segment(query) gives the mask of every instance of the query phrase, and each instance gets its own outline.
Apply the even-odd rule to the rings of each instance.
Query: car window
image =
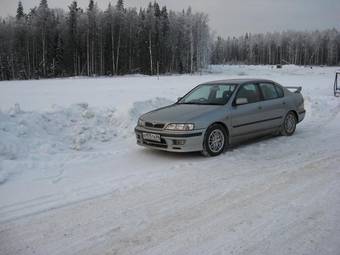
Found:
[[[280,97],[278,92],[274,84],[270,83],[261,83],[259,84],[264,98],[264,100],[266,100],[278,98]]]
[[[255,84],[244,84],[246,85],[242,85],[242,86],[239,90],[237,96],[237,98],[246,98],[248,101],[248,103],[254,103],[260,101],[260,92],[257,85]]]
[[[275,85],[276,90],[277,90],[279,98],[280,97],[284,97],[284,92],[282,87],[277,85]]]
[[[235,86],[233,85],[221,85],[223,86],[219,86],[219,88],[216,92],[216,98],[219,99],[225,98],[230,96],[231,94],[234,90]]]
[[[188,96],[185,101],[188,102],[195,100],[208,100],[210,93],[210,87],[208,86],[201,86],[199,89],[195,90],[189,95]]]
[[[234,84],[205,84],[197,87],[184,97],[177,103],[182,104],[205,104],[222,105],[226,104],[235,89],[236,85]]]

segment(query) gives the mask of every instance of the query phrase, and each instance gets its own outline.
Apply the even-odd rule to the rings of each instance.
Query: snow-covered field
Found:
[[[310,68],[292,66],[276,69],[269,66],[213,66],[210,73],[202,75],[162,76],[159,80],[155,77],[139,76],[88,79],[78,78],[46,80],[0,82],[0,254],[188,254],[277,254],[340,255],[340,98],[333,97],[333,83],[335,68],[318,67]],[[272,79],[286,86],[299,85],[303,87],[307,115],[294,136],[264,139],[235,147],[216,158],[204,158],[199,153],[175,154],[154,151],[136,147],[133,129],[139,115],[154,108],[169,104],[200,82],[234,77],[258,77]]]

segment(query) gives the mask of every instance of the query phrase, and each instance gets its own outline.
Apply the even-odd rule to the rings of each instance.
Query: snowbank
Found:
[[[25,111],[21,109],[19,104],[15,104],[12,108],[5,112],[0,111],[0,185],[4,183],[13,175],[25,170],[17,168],[15,161],[30,158],[42,158],[59,153],[65,153],[72,151],[90,151],[106,143],[113,143],[118,139],[123,139],[129,137],[133,137],[133,130],[137,120],[140,115],[153,109],[173,103],[172,101],[165,98],[154,98],[154,99],[136,102],[135,101],[128,111],[119,112],[114,108],[109,108],[104,110],[90,107],[87,103],[80,103],[65,107],[52,106],[53,110],[45,112],[29,111]]]
[[[132,107],[125,113],[117,113],[115,108],[103,110],[91,107],[86,103],[78,103],[66,108],[54,106],[54,110],[47,112],[38,112],[34,111],[28,112],[21,110],[20,105],[17,104],[7,112],[0,112],[0,158],[8,160],[13,160],[24,157],[30,154],[42,155],[47,154],[53,154],[67,150],[90,150],[99,143],[107,143],[117,138],[118,134],[133,134],[133,128],[136,123],[138,117],[142,114],[156,108],[174,103],[166,98],[156,98],[150,100],[142,101],[133,103]]]
[[[133,121],[137,121],[138,117],[140,117],[142,114],[158,108],[166,106],[174,103],[174,101],[164,98],[157,97],[155,98],[150,100],[134,102],[132,107],[129,112],[130,114],[130,116]]]

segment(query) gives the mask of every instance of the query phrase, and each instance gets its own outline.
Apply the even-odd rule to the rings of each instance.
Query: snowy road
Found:
[[[42,81],[0,83],[0,254],[262,254],[321,254],[340,255],[340,99],[332,97],[332,83],[335,68],[318,68],[310,69],[291,66],[278,70],[267,67],[214,67],[214,74],[199,76],[173,76],[160,78],[138,77],[107,79],[74,79]],[[306,99],[307,116],[293,137],[266,138],[235,147],[216,158],[203,158],[197,153],[180,155],[158,152],[136,147],[133,135],[133,126],[139,113],[170,102],[199,82],[231,77],[240,75],[273,79],[285,85],[301,85]],[[89,107],[70,104],[87,102]],[[18,102],[22,108],[13,107]]]

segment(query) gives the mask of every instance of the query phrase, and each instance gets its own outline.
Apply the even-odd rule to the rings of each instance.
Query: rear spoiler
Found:
[[[296,93],[300,93],[302,91],[302,87],[300,86],[296,87],[298,86],[293,87],[295,86],[288,86],[290,87],[286,87],[284,88],[291,90],[296,90],[292,92]]]

